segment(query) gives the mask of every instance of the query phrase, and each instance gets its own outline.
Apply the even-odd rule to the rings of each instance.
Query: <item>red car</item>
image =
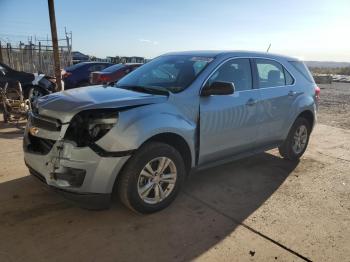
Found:
[[[139,63],[127,63],[125,64],[116,64],[106,68],[104,69],[105,70],[92,72],[90,75],[90,83],[93,84],[105,84],[115,82],[117,81],[129,73],[137,68],[143,64]]]

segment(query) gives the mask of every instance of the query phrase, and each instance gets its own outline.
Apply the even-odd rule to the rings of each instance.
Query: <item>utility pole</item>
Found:
[[[2,44],[0,40],[0,62],[3,62],[2,51]]]
[[[54,0],[48,0],[49,16],[50,20],[51,32],[53,51],[54,59],[54,68],[56,80],[56,83],[59,91],[61,91],[62,90],[61,79],[60,62],[58,46],[58,41],[56,23],[54,5]]]

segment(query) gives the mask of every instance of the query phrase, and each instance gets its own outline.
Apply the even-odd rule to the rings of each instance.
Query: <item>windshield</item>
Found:
[[[115,85],[122,88],[135,87],[147,87],[155,89],[163,90],[165,89],[174,93],[182,91],[189,86],[200,73],[213,59],[212,57],[198,57],[186,55],[170,55],[159,57],[149,62],[123,78]]]

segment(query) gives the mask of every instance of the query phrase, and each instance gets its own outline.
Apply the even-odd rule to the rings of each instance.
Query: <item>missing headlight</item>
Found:
[[[117,122],[118,118],[118,114],[115,110],[107,109],[103,109],[99,110],[90,110],[81,112],[74,116],[70,123],[65,136],[65,139],[73,141],[80,147],[87,146],[103,137]]]

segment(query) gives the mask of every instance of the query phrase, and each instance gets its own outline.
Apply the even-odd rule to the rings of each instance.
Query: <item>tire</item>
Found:
[[[170,205],[176,197],[183,183],[186,173],[184,162],[179,152],[168,144],[157,142],[149,142],[142,146],[128,161],[126,165],[123,169],[117,182],[119,198],[124,205],[135,212],[145,214],[159,211]],[[150,172],[146,166],[148,163],[152,170],[156,170],[159,166],[162,160],[169,163],[168,165],[161,174],[149,176]],[[176,178],[173,180],[174,169],[176,172]],[[150,188],[153,182],[152,189],[144,190],[144,188]],[[167,179],[173,183],[163,182]],[[161,196],[165,197],[161,200],[160,200]],[[157,197],[156,190],[158,193],[158,199]],[[140,197],[144,194],[144,198]],[[142,194],[141,192],[147,192]]]
[[[298,161],[300,158],[304,153],[308,145],[310,135],[311,131],[311,126],[308,120],[302,117],[298,117],[292,126],[285,141],[283,143],[278,149],[280,154],[284,159],[294,161]],[[300,144],[299,150],[297,150],[298,146],[296,146],[295,137],[298,136],[296,132],[298,131],[304,130],[305,127],[307,133],[305,138],[304,139],[300,139]],[[306,143],[301,143],[304,142]]]

